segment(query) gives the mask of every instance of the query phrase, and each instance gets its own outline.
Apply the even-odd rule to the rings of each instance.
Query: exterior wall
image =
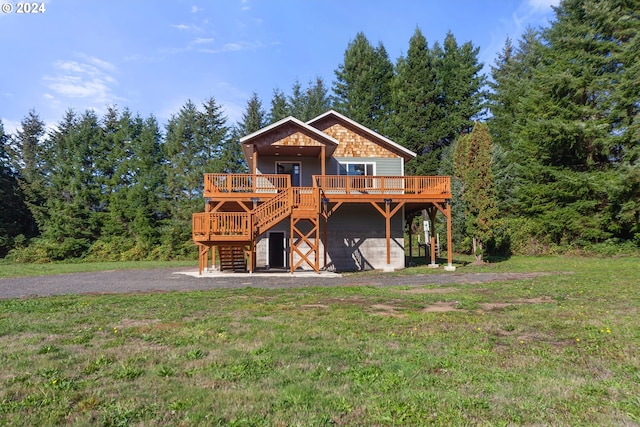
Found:
[[[386,234],[384,217],[369,204],[348,204],[340,207],[329,219],[327,227],[328,269],[339,271],[348,271],[390,268],[399,269],[405,268],[403,220],[403,214],[402,210],[391,219],[391,265],[386,264]]]
[[[326,173],[330,175],[333,174],[344,174],[344,171],[340,172],[340,164],[349,163],[375,163],[376,165],[375,174],[379,176],[399,176],[404,175],[403,170],[403,159],[398,157],[392,158],[355,157],[334,157],[330,158],[326,166]]]
[[[391,265],[386,265],[386,238],[385,221],[382,215],[369,204],[348,204],[340,207],[329,219],[327,227],[327,269],[334,271],[352,271],[390,268],[397,269],[405,268],[404,234],[403,225],[403,211],[398,212],[391,220]],[[285,268],[290,268],[290,221],[286,219],[259,237],[256,242],[256,268],[265,268],[268,264],[268,242],[269,232],[285,232],[286,249]],[[319,264],[322,269],[324,263],[324,232],[321,224],[319,252]],[[305,270],[313,270],[306,262],[299,267]],[[304,244],[301,248],[302,253],[306,253],[307,248]],[[295,253],[294,264],[301,258]]]
[[[297,162],[301,163],[301,186],[309,187],[313,186],[312,179],[312,175],[321,175],[321,166],[320,159],[315,157],[279,156],[275,156],[271,157],[258,157],[258,173],[263,174],[272,174],[276,173],[276,162]],[[327,169],[327,173],[329,173],[329,169]]]

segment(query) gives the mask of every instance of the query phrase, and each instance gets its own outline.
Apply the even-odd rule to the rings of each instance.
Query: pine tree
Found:
[[[273,96],[271,102],[271,107],[270,111],[268,115],[268,120],[269,124],[274,123],[291,115],[289,107],[286,96],[281,90],[276,88],[273,92]]]
[[[316,77],[315,81],[309,82],[306,92],[306,101],[302,120],[306,122],[326,112],[331,109],[331,101],[328,92],[328,88],[325,86],[324,81],[321,77]]]
[[[462,182],[461,192],[465,207],[466,233],[472,240],[472,251],[476,259],[475,263],[482,264],[487,244],[493,236],[493,228],[497,214],[491,166],[491,137],[487,125],[483,123],[476,123],[471,133],[459,138],[454,156],[454,165],[456,177]]]
[[[634,164],[637,159],[638,122],[640,91],[638,83],[638,36],[640,24],[633,2],[582,0],[565,0],[556,9],[556,19],[543,34],[542,60],[536,68],[531,88],[521,102],[524,119],[518,133],[519,149],[530,157],[528,176],[529,185],[518,187],[517,197],[521,211],[537,222],[537,232],[548,237],[551,243],[584,245],[613,237],[632,238],[635,232],[640,204],[621,200],[620,196],[638,201],[638,181]]]
[[[344,55],[344,61],[335,72],[336,78],[333,87],[333,105],[336,110],[359,123],[377,132],[384,133],[388,128],[388,122],[391,111],[391,83],[393,76],[393,66],[382,43],[375,49],[361,31],[349,44]]]
[[[248,135],[261,129],[267,124],[266,115],[261,102],[256,92],[254,92],[247,103],[246,109],[243,113],[241,122],[236,125],[239,135],[244,136]]]
[[[434,123],[435,129],[439,136],[436,146],[441,147],[447,146],[461,134],[470,132],[473,127],[474,120],[480,118],[485,107],[485,100],[486,94],[483,88],[486,82],[486,78],[481,72],[484,65],[478,61],[479,48],[473,46],[472,42],[467,42],[459,46],[453,34],[449,32],[445,38],[442,50],[438,45],[434,49],[435,55],[439,57],[437,68],[437,77],[440,93],[440,106],[442,113],[438,122]]]
[[[296,79],[292,85],[291,94],[288,98],[288,107],[290,115],[300,120],[305,121],[305,114],[306,106],[308,102],[306,93],[303,89],[301,83]]]
[[[508,38],[492,69],[492,81],[489,85],[493,91],[489,94],[489,104],[491,115],[488,121],[494,144],[496,189],[498,196],[500,211],[507,215],[511,214],[518,216],[520,212],[516,195],[518,186],[527,185],[529,172],[540,168],[530,163],[535,158],[519,136],[520,131],[526,127],[524,103],[521,101],[533,90],[534,80],[534,73],[541,60],[541,44],[539,32],[529,27],[522,36],[516,48]]]
[[[30,237],[30,227],[34,222],[27,207],[24,202],[24,196],[19,185],[16,175],[12,169],[8,151],[11,138],[4,130],[4,125],[0,119],[0,258],[4,257],[9,250],[14,246],[14,240],[17,236]]]
[[[436,61],[421,30],[417,28],[409,43],[409,49],[406,57],[400,57],[396,66],[396,73],[392,84],[393,114],[390,127],[387,133],[392,139],[418,154],[418,158],[412,161],[408,167],[409,171],[418,174],[433,174],[437,165],[437,161],[429,162],[440,138],[434,131],[433,123],[441,118],[440,99],[436,76]]]
[[[43,192],[45,187],[50,165],[48,158],[49,147],[45,135],[45,125],[36,112],[32,109],[21,122],[21,126],[18,130],[16,136],[11,140],[7,150],[12,169],[16,172],[20,188],[24,196],[24,200],[30,211],[30,220],[26,225],[27,235],[36,235],[39,228],[45,220],[47,213],[44,207],[45,197]]]

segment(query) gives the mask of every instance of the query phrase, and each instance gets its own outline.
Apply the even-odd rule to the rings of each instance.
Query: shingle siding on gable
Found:
[[[336,157],[367,157],[390,158],[400,157],[399,155],[377,143],[372,140],[360,130],[348,128],[340,123],[331,122],[327,120],[318,124],[314,124],[315,127],[334,138],[340,142],[333,155]]]
[[[290,125],[276,131],[272,132],[261,139],[256,145],[268,145],[293,146],[320,146],[325,145],[318,141],[316,135],[310,135],[303,132],[298,128],[292,125]]]

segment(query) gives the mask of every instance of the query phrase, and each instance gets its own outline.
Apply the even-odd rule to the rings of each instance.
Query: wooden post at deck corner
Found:
[[[430,222],[430,252],[431,262],[428,267],[435,268],[439,267],[436,261],[436,250],[435,248],[436,244],[435,235],[436,237],[435,222],[437,212],[437,208],[432,207],[428,209],[429,220]]]
[[[390,220],[405,204],[404,202],[400,202],[391,210],[390,206],[392,201],[391,199],[385,199],[385,208],[383,211],[376,202],[371,202],[371,205],[375,207],[381,215],[385,216],[386,236],[386,257],[387,269],[390,269],[391,259],[391,241]]]
[[[445,214],[447,221],[447,252],[448,264],[445,268],[446,271],[455,271],[456,267],[453,266],[452,259],[453,250],[452,241],[452,231],[451,206],[451,202],[449,199],[445,204]]]

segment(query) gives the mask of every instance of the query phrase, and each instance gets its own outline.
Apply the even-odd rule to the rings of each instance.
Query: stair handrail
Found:
[[[287,216],[291,213],[293,202],[293,194],[290,187],[278,193],[278,195],[260,205],[251,211],[252,221],[255,234],[261,234],[262,231],[267,229]]]

